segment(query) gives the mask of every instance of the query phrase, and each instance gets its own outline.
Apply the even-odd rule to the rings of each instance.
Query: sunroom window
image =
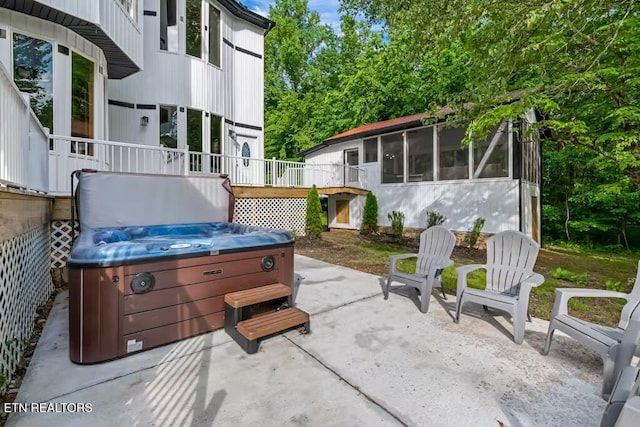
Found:
[[[474,143],[474,178],[484,178],[505,177],[509,177],[508,146],[508,123],[504,122],[499,125],[497,129],[490,134],[486,140],[478,143]]]
[[[465,129],[461,128],[451,128],[439,127],[438,132],[439,168],[438,177],[439,180],[457,180],[469,178],[469,151],[468,147],[462,148],[461,143],[465,133]]]
[[[386,135],[381,137],[382,149],[382,183],[402,183],[404,179],[404,163],[403,140],[402,133],[395,133],[397,134]]]
[[[408,181],[412,182],[425,181],[433,181],[433,127],[432,127],[407,132],[408,160]]]
[[[363,141],[364,149],[364,163],[370,163],[378,161],[378,138],[370,138]]]

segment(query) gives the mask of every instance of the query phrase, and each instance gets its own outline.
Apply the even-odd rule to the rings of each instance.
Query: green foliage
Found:
[[[402,31],[386,32],[372,30],[371,26],[356,18],[356,14],[343,10],[339,31],[320,23],[320,14],[309,10],[308,0],[277,0],[270,8],[269,17],[277,24],[265,39],[265,158],[299,159],[298,153],[336,134],[364,124],[422,112],[432,104],[443,104],[446,94],[462,90],[467,82],[467,54],[460,44],[452,45],[445,51],[433,56],[429,50],[420,50],[421,55],[416,55],[406,41],[408,34]]]
[[[322,214],[319,196],[315,185],[314,184],[307,197],[305,224],[305,233],[308,239],[319,239],[324,228],[321,219],[321,214]]]
[[[554,270],[552,274],[553,278],[567,281],[575,283],[578,285],[583,286],[587,283],[587,274],[585,273],[579,274],[559,267]]]
[[[394,237],[401,238],[403,233],[404,224],[405,216],[403,212],[397,211],[393,211],[387,215],[390,222]]]
[[[469,238],[469,243],[471,248],[475,248],[480,234],[483,227],[484,227],[486,221],[484,218],[478,217],[474,222],[474,224],[471,232]]]
[[[445,222],[447,218],[443,215],[435,211],[427,211],[426,215],[427,217],[427,225],[426,227],[427,229],[433,226],[436,226],[441,225]]]
[[[363,211],[363,215],[360,229],[360,233],[365,235],[379,232],[378,231],[378,207],[377,200],[373,193],[369,191],[366,197],[365,204]]]
[[[458,45],[467,58],[466,85],[446,93],[444,103],[454,108],[456,121],[471,123],[464,142],[483,137],[503,119],[518,117],[531,108],[538,111],[539,122],[520,132],[525,137],[545,132],[544,157],[543,232],[546,237],[630,248],[633,244],[628,232],[640,224],[640,142],[640,2],[615,0],[553,0],[538,2],[475,0],[418,0],[407,2],[392,0],[344,0],[343,8],[353,13],[364,13],[370,20],[381,23],[390,33],[402,32],[409,44],[409,52],[429,51],[429,55],[441,55]]]
[[[608,279],[610,280],[606,280],[605,285],[605,289],[609,291],[620,292],[624,293],[625,289],[623,285],[619,281],[615,281]]]

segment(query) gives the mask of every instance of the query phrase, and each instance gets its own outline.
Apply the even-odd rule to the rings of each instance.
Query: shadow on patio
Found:
[[[9,426],[84,425],[281,425],[395,425],[452,426],[471,425],[550,426],[598,426],[606,403],[600,398],[601,364],[598,356],[559,334],[548,357],[540,355],[548,322],[537,319],[527,325],[524,345],[513,344],[510,321],[495,310],[486,312],[469,304],[457,325],[452,322],[455,297],[443,300],[435,291],[429,313],[421,314],[412,298],[401,296],[407,291],[399,289],[384,302],[379,277],[296,255],[296,271],[304,277],[297,297],[298,306],[312,315],[312,335],[300,335],[294,331],[264,341],[258,354],[248,356],[221,330],[110,362],[87,366],[73,365],[68,358],[68,299],[65,293],[58,297],[16,402],[92,403],[91,413],[14,413],[8,422]]]

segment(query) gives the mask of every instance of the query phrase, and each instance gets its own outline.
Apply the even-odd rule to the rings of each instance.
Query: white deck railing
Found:
[[[164,174],[198,175],[227,174],[233,185],[286,187],[310,187],[314,184],[320,187],[363,187],[363,171],[357,167],[333,164],[320,165],[297,162],[248,158],[196,152],[190,152],[186,149],[178,149],[54,135],[51,136],[53,149],[49,154],[49,191],[53,194],[69,195],[71,188],[71,172],[80,169],[91,169],[103,171]]]
[[[0,63],[0,181],[1,185],[36,191],[46,192],[48,188],[48,164],[47,160],[48,142],[48,130],[43,128],[30,107],[28,95],[21,93],[4,67]]]

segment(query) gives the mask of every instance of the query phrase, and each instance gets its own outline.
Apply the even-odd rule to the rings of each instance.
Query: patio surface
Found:
[[[524,344],[518,346],[512,341],[510,320],[494,310],[487,312],[471,304],[466,305],[459,324],[453,324],[454,297],[432,297],[428,314],[419,313],[414,293],[399,287],[386,301],[382,298],[380,277],[296,255],[296,272],[304,276],[297,296],[298,307],[311,313],[312,334],[301,335],[294,331],[265,340],[257,354],[249,356],[221,330],[110,362],[89,366],[73,365],[68,358],[68,294],[59,294],[15,402],[92,403],[91,413],[13,413],[7,426],[30,426],[70,425],[85,426],[258,425],[262,426],[303,425],[329,426],[333,425],[500,426],[598,426],[606,403],[600,398],[601,364],[597,355],[557,332],[549,357],[540,355],[548,323],[538,318],[527,324]]]

